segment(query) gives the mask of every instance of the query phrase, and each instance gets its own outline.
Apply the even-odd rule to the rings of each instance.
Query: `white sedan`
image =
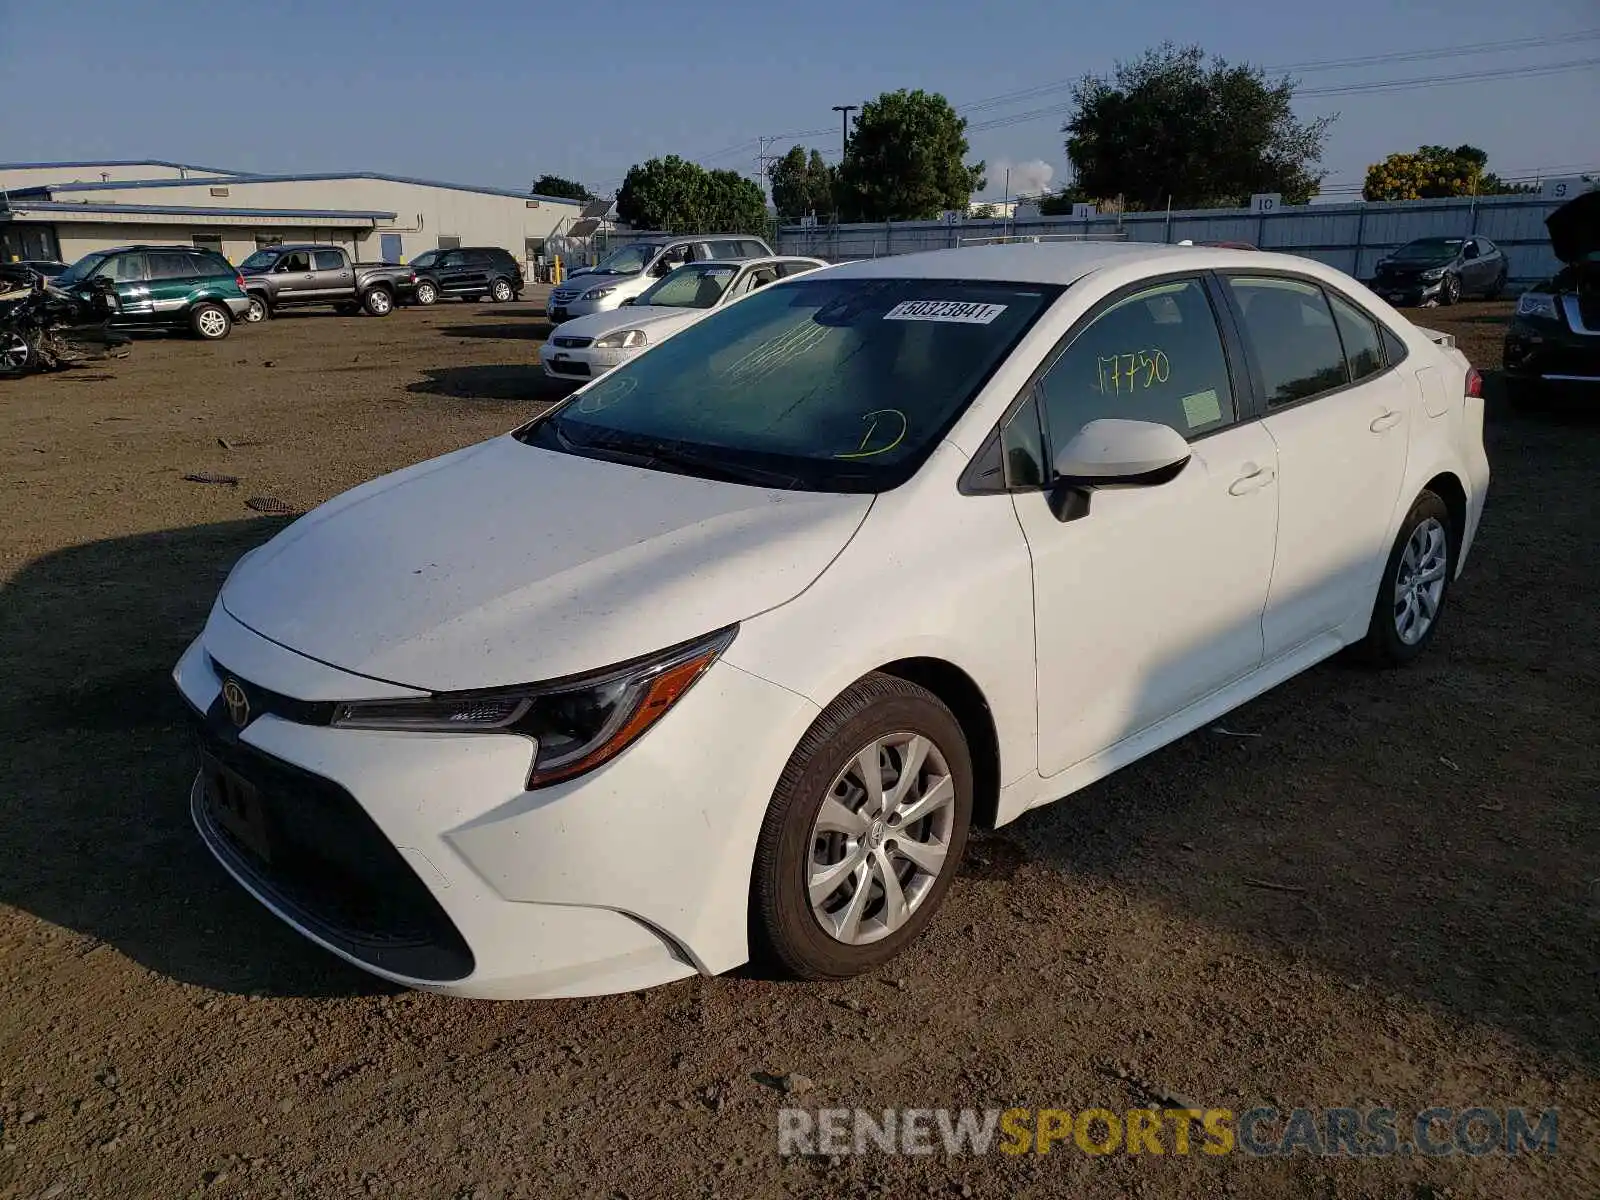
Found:
[[[880,966],[926,929],[948,891],[971,826],[991,828],[1082,788],[1349,646],[1377,664],[1403,665],[1432,644],[1479,524],[1489,480],[1478,373],[1350,277],[1310,260],[1261,252],[1123,244],[1037,244],[958,249],[847,264],[760,291],[698,322],[509,433],[366,483],[307,514],[239,561],[174,676],[203,733],[191,813],[206,846],[247,890],[309,939],[400,984],[475,997],[554,997],[613,992],[729,970],[756,953],[805,979],[837,979]]]
[[[816,258],[775,256],[750,260],[697,262],[677,269],[617,309],[576,318],[562,324],[540,356],[544,373],[551,378],[588,381],[669,337],[711,312],[774,282],[813,271],[828,264]]]

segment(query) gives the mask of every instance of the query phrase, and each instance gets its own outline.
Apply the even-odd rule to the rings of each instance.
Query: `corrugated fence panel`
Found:
[[[1243,210],[1197,210],[1098,216],[1087,221],[1056,216],[1021,222],[998,220],[971,221],[952,227],[936,222],[894,222],[780,229],[780,251],[832,259],[863,258],[945,248],[993,237],[1121,237],[1138,242],[1245,241],[1267,249],[1304,255],[1366,280],[1371,278],[1378,258],[1408,241],[1418,237],[1482,235],[1498,244],[1509,257],[1511,285],[1529,284],[1552,274],[1560,265],[1550,249],[1544,219],[1558,205],[1535,195],[1303,206],[1262,217]]]

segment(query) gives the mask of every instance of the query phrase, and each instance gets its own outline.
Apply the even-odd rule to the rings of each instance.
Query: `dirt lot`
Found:
[[[341,964],[276,923],[209,861],[187,823],[190,752],[168,673],[234,558],[282,524],[245,506],[265,496],[301,509],[379,473],[505,430],[552,395],[531,365],[546,329],[533,306],[444,306],[379,320],[306,313],[239,330],[223,345],[148,339],[111,367],[0,386],[0,1196],[907,1196],[1570,1197],[1600,1195],[1600,656],[1599,421],[1568,413],[1516,416],[1494,397],[1488,434],[1495,479],[1478,549],[1435,649],[1414,669],[1381,677],[1329,663],[1228,717],[1231,736],[1200,732],[1064,803],[976,843],[944,914],[889,975],[836,986],[787,986],[751,976],[688,981],[637,996],[553,1003],[474,1003],[394,991]],[[1559,1155],[1371,1159],[1086,1155],[1067,1143],[1042,1156],[778,1158],[775,1111],[783,1106],[1127,1108],[1182,1100],[1207,1107],[1388,1105],[1408,1117],[1428,1105],[1560,1108]],[[1457,332],[1481,367],[1495,368],[1506,305],[1465,305],[1422,320]],[[814,1086],[788,1098],[766,1080],[792,1071]],[[184,481],[200,471],[237,476],[237,487]]]

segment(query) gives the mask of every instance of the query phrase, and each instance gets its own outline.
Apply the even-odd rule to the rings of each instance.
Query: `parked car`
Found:
[[[546,314],[553,323],[618,308],[624,300],[641,294],[655,282],[685,263],[739,260],[774,256],[772,248],[761,239],[744,235],[698,235],[690,237],[634,241],[618,247],[599,263],[554,288],[548,297]]]
[[[1412,306],[1435,304],[1451,305],[1470,294],[1492,299],[1504,289],[1508,272],[1507,256],[1492,242],[1484,237],[1432,237],[1413,240],[1377,262],[1372,289],[1394,304]]]
[[[562,379],[590,379],[662,341],[715,310],[780,279],[791,278],[829,265],[815,258],[777,256],[749,260],[695,263],[678,268],[617,310],[574,319],[550,337],[548,349],[539,356],[546,376]]]
[[[425,253],[411,264],[415,274],[414,301],[420,305],[431,305],[441,297],[455,296],[468,301],[475,301],[486,297],[497,302],[507,302],[520,297],[525,285],[520,265],[510,252],[498,247],[466,247]]]
[[[249,303],[245,319],[252,323],[266,321],[277,308],[306,305],[331,305],[347,314],[362,311],[374,316],[388,316],[399,299],[411,293],[417,279],[413,267],[388,264],[354,264],[343,247],[321,244],[296,244],[264,247],[247,257],[240,266]]]
[[[307,937],[371,972],[410,986],[473,996],[565,996],[623,991],[733,968],[753,952],[806,979],[840,979],[884,964],[928,926],[952,882],[971,825],[998,826],[1134,761],[1349,646],[1386,666],[1411,662],[1432,643],[1479,525],[1489,478],[1478,375],[1456,349],[1435,344],[1356,280],[1312,260],[1268,253],[1110,242],[966,247],[848,264],[759,290],[600,377],[510,433],[371,481],[321,506],[239,561],[174,675],[205,747],[190,801],[201,839],[245,888]]]
[[[1521,294],[1504,342],[1502,363],[1514,398],[1528,398],[1552,387],[1590,392],[1600,385],[1600,190],[1591,190],[1574,198],[1545,218],[1554,252],[1565,265],[1556,275]]]
[[[115,286],[119,308],[111,323],[120,328],[185,329],[204,340],[221,340],[229,335],[235,320],[243,316],[249,308],[242,275],[217,252],[183,246],[132,245],[86,254],[51,281],[53,286],[67,291],[94,278],[109,278]]]
[[[22,260],[18,265],[25,267],[48,279],[53,279],[65,271],[69,264],[54,260]]]

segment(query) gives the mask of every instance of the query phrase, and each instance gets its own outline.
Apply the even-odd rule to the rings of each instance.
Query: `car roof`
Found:
[[[1115,267],[1144,266],[1151,272],[1234,268],[1277,268],[1313,273],[1323,266],[1313,260],[1271,252],[1133,242],[1045,242],[996,244],[927,251],[847,262],[829,268],[833,278],[921,278],[1051,284],[1068,284],[1096,271]]]
[[[717,259],[701,260],[685,264],[689,268],[716,266],[744,269],[766,263],[797,262],[815,263],[821,266],[828,265],[822,260],[807,256],[774,254],[755,257],[732,259]]]
[[[94,253],[107,254],[105,255],[128,252],[142,252],[151,251],[197,253],[214,253],[205,248],[181,245],[130,244],[108,248]]]

